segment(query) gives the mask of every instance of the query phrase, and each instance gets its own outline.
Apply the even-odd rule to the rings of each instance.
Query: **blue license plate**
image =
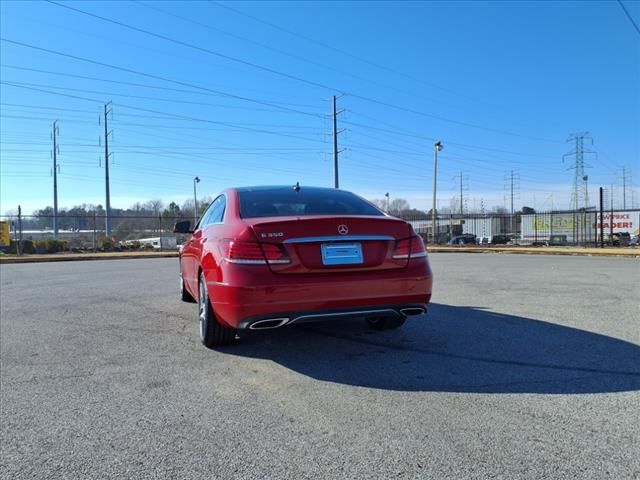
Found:
[[[338,265],[361,264],[363,263],[363,257],[361,243],[333,243],[321,244],[323,265]]]

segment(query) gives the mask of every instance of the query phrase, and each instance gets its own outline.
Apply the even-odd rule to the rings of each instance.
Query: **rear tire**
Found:
[[[368,327],[374,330],[386,330],[395,329],[400,327],[406,322],[406,317],[402,316],[396,317],[392,317],[376,316],[374,317],[367,317],[366,320]]]
[[[192,303],[197,303],[193,296],[186,290],[182,274],[181,272],[180,277],[180,286],[181,300],[185,302]]]
[[[236,333],[236,329],[226,327],[219,323],[212,308],[209,300],[208,291],[205,280],[204,273],[201,273],[199,284],[199,309],[200,335],[202,343],[208,348],[212,348],[218,346],[228,345],[235,342]]]

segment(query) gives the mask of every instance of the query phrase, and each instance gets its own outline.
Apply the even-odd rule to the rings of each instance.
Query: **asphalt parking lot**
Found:
[[[433,304],[428,315],[410,320],[399,332],[371,332],[360,322],[288,328],[250,335],[236,345],[212,352],[198,342],[196,305],[179,302],[176,258],[4,265],[0,266],[0,477],[8,479],[57,478],[207,478],[232,479],[547,478],[640,479],[640,259],[438,253],[430,255],[436,276]]]

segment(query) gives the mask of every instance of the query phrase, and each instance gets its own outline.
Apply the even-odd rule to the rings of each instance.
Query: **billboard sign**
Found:
[[[529,240],[542,240],[547,239],[552,235],[566,235],[568,241],[573,241],[575,235],[579,239],[592,239],[598,236],[601,226],[606,237],[612,233],[619,233],[628,232],[631,236],[639,234],[640,216],[640,210],[627,210],[623,211],[603,212],[602,219],[599,212],[594,211],[570,213],[546,213],[522,215],[521,220],[522,238]]]
[[[10,246],[10,222],[8,221],[0,221],[0,247],[6,247]]]

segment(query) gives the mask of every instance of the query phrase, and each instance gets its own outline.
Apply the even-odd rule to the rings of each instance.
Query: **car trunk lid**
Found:
[[[408,259],[393,258],[393,251],[398,240],[410,237],[413,233],[410,225],[399,219],[383,216],[318,216],[298,217],[272,217],[245,219],[261,244],[276,245],[285,251],[291,260],[287,263],[268,263],[273,273],[284,274],[325,273],[340,271],[345,272],[372,270],[396,269],[406,267]]]

